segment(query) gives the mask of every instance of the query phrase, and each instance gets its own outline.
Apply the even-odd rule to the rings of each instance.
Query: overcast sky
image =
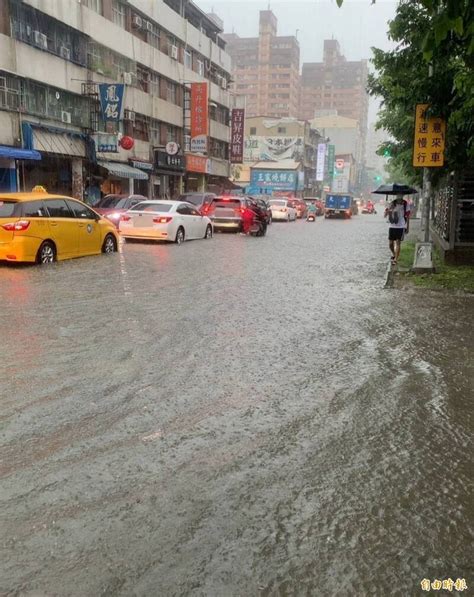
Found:
[[[224,20],[225,32],[234,32],[243,37],[257,36],[259,11],[270,7],[278,19],[278,35],[297,35],[301,49],[301,62],[322,61],[323,40],[333,37],[339,41],[343,52],[348,60],[370,59],[371,55],[370,47],[374,46],[384,49],[390,49],[392,45],[387,38],[387,21],[394,17],[397,3],[391,0],[377,0],[375,4],[371,4],[371,0],[345,0],[341,8],[337,7],[335,0],[281,0],[275,1],[245,0],[195,0],[196,4],[207,13],[213,11]],[[369,119],[374,121],[375,109],[372,104]]]

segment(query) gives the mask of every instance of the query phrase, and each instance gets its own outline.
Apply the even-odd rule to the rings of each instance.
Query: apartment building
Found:
[[[260,13],[259,28],[259,37],[251,38],[241,38],[235,33],[223,35],[227,43],[227,50],[232,59],[233,70],[234,88],[237,95],[246,96],[246,115],[250,117],[260,115],[278,118],[285,117],[297,117],[299,104],[300,66],[300,50],[298,40],[293,36],[277,36],[277,29],[278,22],[272,11],[263,9]]]
[[[227,181],[229,174],[229,127],[231,60],[226,52],[219,25],[188,0],[0,0],[0,188],[5,189],[28,189],[37,184],[44,184],[51,192],[70,193],[79,198],[87,197],[90,190],[106,192],[137,192],[150,196],[173,196],[186,188],[195,189]],[[195,156],[189,152],[189,119],[190,85],[194,82],[207,82],[209,90],[209,140],[207,153]],[[124,83],[123,114],[118,123],[105,122],[101,113],[98,90],[99,83]],[[173,140],[180,146],[176,155],[166,153],[166,145]],[[131,138],[133,147],[120,143],[124,137]]]
[[[338,41],[333,39],[324,41],[323,62],[313,63],[304,63],[302,67],[300,112],[298,116],[302,119],[312,120],[317,113],[325,110],[336,111],[338,115],[358,121],[361,137],[361,155],[364,156],[368,113],[368,96],[366,89],[368,69],[366,60],[356,61],[349,61],[342,55]]]

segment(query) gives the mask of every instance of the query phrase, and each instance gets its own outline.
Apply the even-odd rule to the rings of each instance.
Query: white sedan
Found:
[[[186,202],[158,200],[152,200],[139,203],[122,215],[119,224],[119,230],[123,239],[146,239],[168,241],[180,244],[186,240],[211,238],[213,234],[213,228],[211,220],[206,216],[200,214],[192,204]]]
[[[290,206],[288,200],[284,199],[273,199],[269,201],[269,205],[272,213],[272,220],[277,221],[296,221],[297,217],[297,213],[296,209]]]

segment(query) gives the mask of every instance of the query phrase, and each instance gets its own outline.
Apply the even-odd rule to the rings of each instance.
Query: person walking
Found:
[[[403,241],[405,232],[409,232],[409,218],[410,214],[409,207],[406,200],[404,200],[403,195],[397,195],[395,199],[390,204],[386,209],[384,216],[388,219],[389,227],[389,247],[392,254],[391,260],[392,264],[396,264],[399,258],[401,246],[401,242]]]

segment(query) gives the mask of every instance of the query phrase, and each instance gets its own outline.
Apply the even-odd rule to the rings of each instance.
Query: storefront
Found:
[[[23,143],[26,150],[39,152],[41,156],[41,161],[22,161],[20,171],[20,184],[23,189],[30,189],[37,185],[43,186],[51,193],[71,195],[82,200],[84,196],[84,189],[83,164],[90,156],[87,136],[78,131],[73,131],[32,122],[22,122]]]
[[[102,170],[102,181],[100,185],[100,190],[103,195],[110,194],[143,194],[148,197],[148,185],[149,175],[144,171],[121,162],[115,162],[99,160],[97,163]],[[140,193],[135,187],[137,181],[145,181],[147,185],[145,193]]]
[[[146,161],[133,159],[129,159],[129,164],[134,168],[140,170],[144,172],[148,175],[148,179],[136,179],[134,182],[134,193],[137,194],[142,195],[149,198],[153,198],[152,191],[152,187],[150,179],[153,169],[153,163]]]
[[[235,187],[229,178],[230,173],[228,161],[191,154],[186,154],[186,169],[187,173],[186,180],[186,190],[190,192],[195,191],[203,192],[208,191],[219,193],[227,191]]]
[[[21,170],[23,161],[41,161],[41,154],[37,151],[5,146],[0,146],[0,192],[14,192],[20,190],[25,190],[19,183]]]
[[[165,151],[159,150],[155,150],[154,154],[155,158],[154,163],[154,173],[153,184],[154,182],[153,196],[163,198],[176,198],[184,191],[183,186],[183,179],[185,172],[185,159],[183,155],[170,155]]]

